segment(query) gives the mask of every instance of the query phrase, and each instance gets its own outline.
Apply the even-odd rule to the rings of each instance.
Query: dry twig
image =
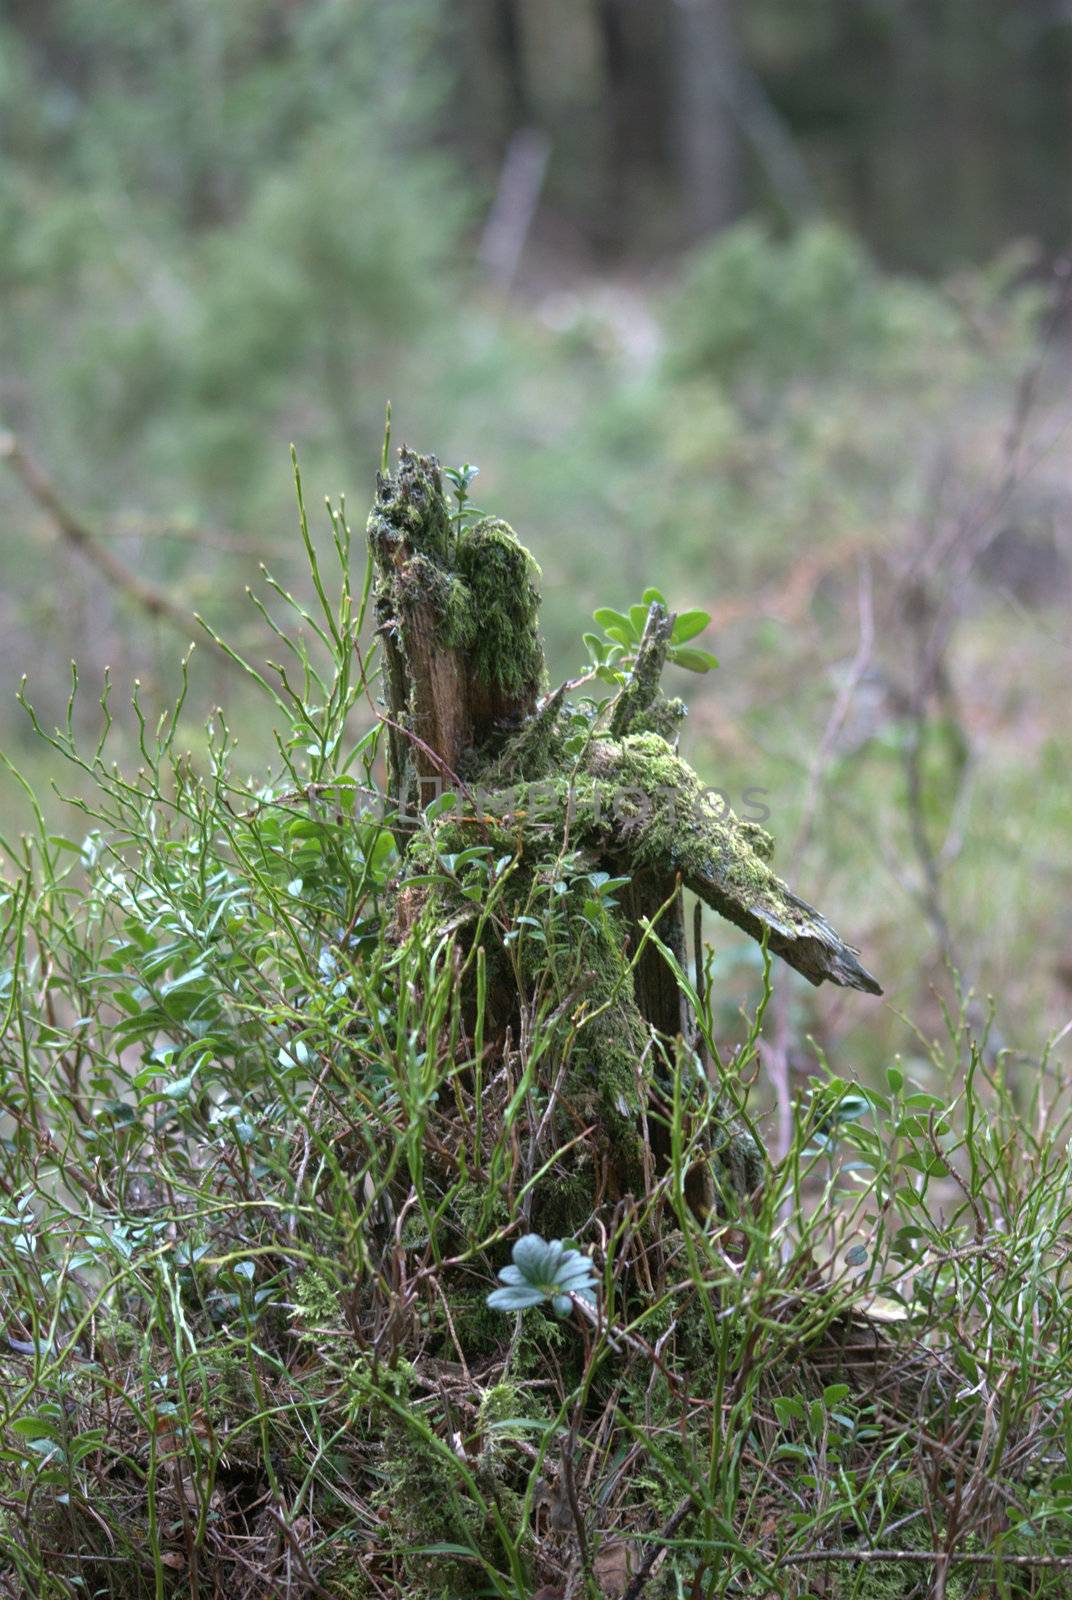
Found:
[[[46,514],[65,543],[77,551],[116,589],[152,618],[164,620],[183,633],[187,641],[196,627],[196,618],[165,590],[141,577],[126,566],[87,524],[71,510],[46,472],[12,432],[0,432],[0,459],[6,460],[32,499]],[[236,665],[209,634],[210,642],[220,658]]]

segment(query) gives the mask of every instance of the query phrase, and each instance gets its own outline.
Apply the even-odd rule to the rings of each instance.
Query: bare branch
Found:
[[[189,640],[192,633],[203,634],[196,618],[167,592],[131,571],[67,504],[49,476],[13,433],[0,431],[0,459],[6,460],[32,499],[47,515],[63,540],[82,555],[110,584],[149,616],[168,622]],[[219,657],[234,668],[235,664],[208,634],[209,641]]]

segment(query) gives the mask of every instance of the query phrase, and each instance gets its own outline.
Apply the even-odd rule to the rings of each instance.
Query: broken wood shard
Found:
[[[606,797],[614,813],[609,835],[622,857],[653,866],[659,863],[681,873],[683,883],[715,911],[760,942],[766,934],[769,949],[817,985],[825,980],[876,995],[882,992],[878,982],[857,959],[857,955],[818,911],[790,890],[768,865],[774,841],[757,825],[741,821],[705,790],[690,767],[670,750],[657,734],[642,734],[594,745],[590,761],[597,783],[617,786],[617,795]]]

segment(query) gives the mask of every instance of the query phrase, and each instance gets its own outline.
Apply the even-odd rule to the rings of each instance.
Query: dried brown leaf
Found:
[[[608,1600],[621,1600],[634,1574],[636,1552],[631,1544],[622,1539],[610,1539],[603,1543],[593,1562],[593,1572],[602,1594]]]

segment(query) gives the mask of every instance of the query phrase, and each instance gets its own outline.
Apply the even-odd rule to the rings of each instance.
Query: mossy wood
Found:
[[[559,996],[566,1062],[556,1095],[560,1145],[583,1130],[598,1146],[596,1194],[607,1199],[639,1192],[668,1154],[660,1148],[659,1090],[680,1049],[695,1042],[695,1020],[666,956],[643,931],[654,922],[660,942],[684,962],[683,886],[807,977],[879,994],[879,985],[826,920],[774,875],[771,837],[716,804],[674,746],[682,708],[659,689],[674,619],[654,603],[626,685],[598,714],[571,706],[561,689],[547,695],[535,562],[504,522],[451,518],[436,459],[402,449],[396,471],[379,475],[368,531],[376,569],[376,608],[385,657],[388,786],[406,859],[394,917],[397,938],[421,938],[477,920],[477,908],[445,884],[428,887],[438,858],[489,842],[517,857],[515,910],[563,853],[628,880],[615,908],[597,924],[575,919],[583,935],[575,993]],[[752,1139],[727,1110],[722,1147],[711,1152],[735,1190],[750,1190],[761,1178],[762,1158]],[[518,985],[492,983],[488,989],[485,1039],[504,1041],[517,1026]],[[458,791],[460,805],[419,828],[418,813],[445,787]],[[523,974],[535,993],[554,964],[530,955]],[[492,974],[506,972],[501,948],[485,951]],[[577,1216],[547,1219],[576,1232]],[[420,876],[422,887],[407,889],[406,876]],[[711,1204],[711,1186],[704,1181],[700,1198]]]

